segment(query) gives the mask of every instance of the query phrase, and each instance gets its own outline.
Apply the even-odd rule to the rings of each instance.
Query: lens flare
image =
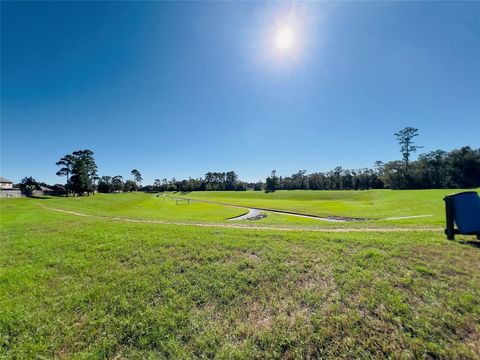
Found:
[[[287,75],[296,70],[301,71],[307,68],[314,46],[318,45],[318,31],[317,26],[318,22],[319,6],[308,2],[276,3],[268,3],[254,15],[255,23],[248,31],[251,35],[251,40],[247,54],[249,55],[249,69],[259,70],[265,73],[282,73]]]
[[[289,27],[284,27],[279,30],[276,37],[276,46],[281,50],[286,50],[292,47],[292,46],[294,42],[294,34],[291,28]]]

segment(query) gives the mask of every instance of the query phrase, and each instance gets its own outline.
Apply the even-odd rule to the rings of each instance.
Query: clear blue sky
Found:
[[[208,2],[65,2],[1,2],[1,175],[15,181],[30,175],[41,181],[55,183],[64,181],[56,176],[55,160],[74,150],[88,148],[95,152],[100,175],[129,175],[132,168],[138,168],[148,184],[156,178],[200,177],[206,172],[235,170],[244,180],[264,179],[273,168],[285,176],[303,168],[310,172],[329,170],[338,165],[348,168],[371,166],[376,159],[386,161],[401,158],[393,134],[407,125],[420,129],[418,141],[426,151],[439,149],[449,150],[466,145],[480,147],[480,2],[320,2],[314,3]],[[292,45],[287,49],[278,49],[278,32],[286,27],[293,33]]]

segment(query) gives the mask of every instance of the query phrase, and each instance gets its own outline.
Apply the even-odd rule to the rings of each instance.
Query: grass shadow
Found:
[[[465,245],[471,246],[476,248],[480,248],[480,240],[463,240],[459,241],[460,244]]]

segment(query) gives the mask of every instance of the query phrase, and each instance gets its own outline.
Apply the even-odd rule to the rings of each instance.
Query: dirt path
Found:
[[[243,229],[285,231],[298,231],[321,232],[325,233],[332,232],[336,233],[357,232],[413,232],[417,231],[426,232],[439,232],[444,230],[440,228],[322,228],[324,229],[314,228],[286,227],[266,226],[253,226],[236,224],[230,223],[226,224],[218,223],[198,223],[180,222],[160,220],[134,219],[130,218],[118,217],[103,216],[86,214],[57,208],[53,208],[42,205],[39,205],[44,209],[63,213],[75,216],[111,221],[116,221],[136,223],[161,224],[166,225],[191,226],[219,228],[228,228]]]

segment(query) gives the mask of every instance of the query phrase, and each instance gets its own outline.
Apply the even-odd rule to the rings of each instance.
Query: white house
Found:
[[[13,182],[9,180],[2,177],[0,177],[0,189],[12,189],[13,187]]]

